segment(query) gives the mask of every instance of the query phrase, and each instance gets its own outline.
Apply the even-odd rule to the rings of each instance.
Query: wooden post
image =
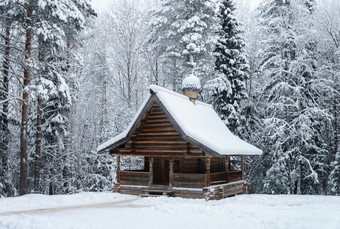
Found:
[[[225,156],[225,170],[227,174],[226,175],[226,182],[228,183],[230,179],[229,178],[230,163],[230,157],[229,156]]]
[[[244,156],[240,156],[241,158],[241,166],[242,176],[242,180],[244,180]]]
[[[229,172],[230,166],[230,158],[231,157],[227,156],[225,158],[225,171],[228,172]]]
[[[173,181],[174,169],[173,167],[174,163],[174,159],[172,158],[170,158],[169,163],[169,188],[172,188],[173,186]]]
[[[149,164],[149,187],[151,187],[153,183],[153,166],[154,158],[152,157],[150,157]]]
[[[208,187],[210,186],[210,158],[206,158],[206,182],[205,186]]]
[[[116,158],[117,163],[116,176],[116,183],[114,187],[114,192],[118,192],[118,190],[120,183],[120,155],[117,155]]]

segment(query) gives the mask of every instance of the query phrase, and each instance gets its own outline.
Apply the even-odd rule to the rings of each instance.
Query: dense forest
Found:
[[[231,0],[154,0],[142,1],[128,0],[114,1],[104,12],[96,13],[88,0],[0,0],[0,198],[31,193],[57,194],[90,191],[112,190],[115,179],[115,157],[105,154],[96,154],[97,146],[123,131],[143,101],[148,92],[149,85],[154,84],[180,92],[183,77],[192,72],[200,78],[202,86],[199,99],[212,105],[225,123],[234,134],[263,150],[262,156],[246,158],[246,177],[250,193],[340,195],[340,153],[339,149],[340,121],[340,2],[336,0],[264,0],[255,10]],[[127,157],[122,160],[122,169],[140,166],[138,161]]]

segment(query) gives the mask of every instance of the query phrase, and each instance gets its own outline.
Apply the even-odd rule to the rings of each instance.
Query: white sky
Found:
[[[107,9],[111,2],[115,2],[118,0],[91,0],[92,5],[95,10],[99,12],[101,11],[105,11]],[[249,4],[250,8],[253,9],[258,6],[261,1],[262,0],[236,0],[234,1],[238,4],[246,5]],[[148,0],[146,0],[137,0],[135,1],[144,2]]]

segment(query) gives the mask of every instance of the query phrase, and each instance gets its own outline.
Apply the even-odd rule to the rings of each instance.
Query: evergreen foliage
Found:
[[[241,102],[247,98],[245,82],[247,79],[248,67],[244,49],[245,45],[242,35],[241,26],[234,15],[235,7],[232,0],[225,0],[221,2],[218,15],[221,26],[221,28],[218,33],[218,40],[214,54],[216,55],[215,68],[218,73],[218,77],[210,81],[206,87],[212,90],[211,100],[220,117],[233,133],[239,133],[241,124],[244,120],[242,113],[242,107]]]
[[[249,193],[292,194],[321,194],[340,195],[340,110],[339,106],[340,90],[340,3],[336,0],[315,1],[311,0],[263,0],[256,18],[250,9],[236,8],[232,0],[176,0],[146,1],[142,4],[132,0],[117,1],[94,21],[94,13],[89,0],[1,0],[0,6],[0,198],[33,192],[52,194],[111,190],[115,180],[116,158],[106,154],[97,154],[96,149],[98,145],[120,133],[125,129],[148,93],[149,84],[157,84],[179,91],[184,77],[192,72],[201,79],[202,87],[201,98],[210,101],[231,131],[264,151],[261,156],[246,157],[245,173]],[[143,157],[121,157],[121,169],[131,170],[143,167]],[[188,64],[191,54],[194,60]],[[150,6],[155,7],[148,13]]]

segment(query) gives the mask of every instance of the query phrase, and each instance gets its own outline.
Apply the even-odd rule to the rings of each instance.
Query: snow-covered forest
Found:
[[[105,154],[96,154],[97,146],[123,131],[129,123],[147,94],[149,85],[154,84],[179,92],[183,78],[192,72],[200,78],[202,86],[199,99],[212,104],[224,122],[234,134],[263,150],[262,156],[246,158],[245,172],[249,193],[288,194],[311,194],[340,195],[340,103],[340,0],[263,0],[257,9],[252,9],[236,0],[114,0],[105,11],[97,13],[93,10],[90,0],[0,0],[0,197],[16,196],[34,192],[46,194],[62,194],[90,191],[112,190],[115,179],[115,157]],[[130,158],[124,158],[122,167],[139,166]]]

